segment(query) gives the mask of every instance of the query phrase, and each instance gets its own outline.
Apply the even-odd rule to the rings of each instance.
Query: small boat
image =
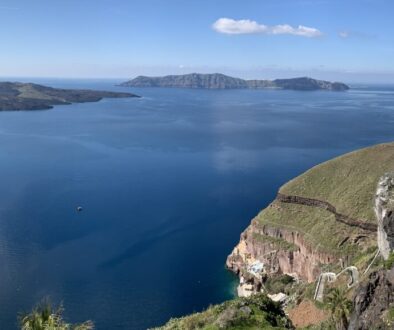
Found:
[[[79,212],[80,212],[84,209],[80,206],[79,206],[75,209]]]

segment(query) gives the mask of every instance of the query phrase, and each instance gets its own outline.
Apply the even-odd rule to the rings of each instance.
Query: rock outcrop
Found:
[[[286,274],[309,283],[319,279],[328,281],[330,285],[343,286],[347,284],[348,288],[353,287],[355,291],[353,302],[354,309],[350,318],[350,330],[383,329],[394,329],[394,269],[386,270],[375,262],[381,251],[387,255],[392,249],[394,176],[390,174],[394,169],[394,143],[387,143],[359,150],[336,158],[316,166],[285,184],[280,189],[276,199],[256,216],[241,236],[240,241],[226,260],[226,266],[240,277],[238,294],[249,299],[260,296],[260,292],[270,288],[271,276],[277,274]],[[310,302],[314,308],[306,309],[306,296],[302,294],[292,301],[302,300],[301,304],[293,310],[302,319],[292,318],[300,326],[315,325],[329,316],[323,312],[320,318],[313,315],[313,310],[317,308]],[[323,299],[324,286],[319,285],[319,280],[315,292],[315,298]],[[391,255],[384,267],[392,267]],[[377,250],[376,233],[378,229],[379,246],[381,250]],[[243,329],[250,320],[245,318]],[[180,326],[177,320],[174,324],[179,330]],[[375,197],[375,213],[372,206]],[[306,312],[311,317],[304,317]],[[331,328],[332,324],[326,324]]]
[[[388,313],[390,309],[394,309],[394,268],[388,271],[384,270],[377,271],[370,274],[367,281],[360,285],[356,291],[353,300],[354,311],[351,316],[348,330],[386,329],[394,329],[394,324],[391,324]]]
[[[376,195],[375,200],[375,211],[378,223],[378,236],[377,234],[379,250],[385,260],[388,258],[390,253],[394,250],[394,173],[388,173],[382,177],[379,181]]]
[[[322,271],[338,274],[358,260],[357,268],[362,272],[368,267],[366,255],[376,252],[376,235],[378,231],[379,247],[386,259],[394,244],[394,197],[394,175],[383,175],[394,170],[394,143],[380,145],[350,153],[318,165],[282,186],[275,200],[266,208],[259,213],[248,228],[242,233],[240,241],[227,259],[226,264],[229,269],[239,275],[242,293],[259,292],[267,276],[271,274],[287,274],[308,282],[316,281]],[[252,268],[263,263],[263,273],[255,275]],[[375,212],[373,211],[372,202],[375,195]],[[378,191],[375,190],[379,181]],[[379,167],[375,165],[379,160]],[[375,214],[380,221],[376,221]]]
[[[226,263],[226,267],[240,276],[241,280],[241,284],[252,284],[255,292],[260,291],[262,285],[261,278],[252,275],[248,270],[257,261],[264,264],[264,271],[268,276],[274,274],[287,274],[308,282],[314,282],[321,272],[321,265],[325,264],[338,262],[338,259],[333,255],[316,251],[305,240],[302,234],[296,231],[281,229],[266,225],[262,225],[255,219],[247,229],[241,234],[241,238],[239,243],[228,257]]]
[[[119,98],[138,97],[137,95],[129,93],[124,93],[104,91],[69,89],[59,89],[31,83],[7,82],[0,82],[0,111],[36,110],[51,109],[55,105],[60,105],[73,103],[94,102],[101,100],[103,98]]]
[[[298,90],[321,90],[344,91],[350,88],[343,83],[331,82],[304,77],[288,79],[264,80],[246,80],[232,77],[222,74],[217,73],[211,74],[206,74],[193,73],[182,75],[172,75],[160,77],[154,77],[140,76],[119,85],[129,87],[156,87],[179,88],[217,89],[266,89],[268,88]]]

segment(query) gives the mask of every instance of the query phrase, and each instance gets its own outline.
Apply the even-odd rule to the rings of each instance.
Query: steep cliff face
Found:
[[[378,223],[378,243],[379,249],[383,257],[386,259],[388,258],[390,253],[394,250],[394,173],[388,173],[383,176],[379,181],[378,185],[377,192],[375,199],[375,211]]]
[[[227,267],[236,273],[252,282],[258,287],[258,279],[248,277],[248,269],[257,261],[264,264],[264,269],[267,274],[288,274],[299,278],[308,282],[312,282],[319,276],[321,269],[321,265],[338,262],[338,258],[328,253],[318,252],[306,242],[302,234],[294,230],[281,229],[260,224],[256,218],[249,227],[243,232],[239,243],[228,257],[226,263]]]
[[[377,231],[380,242],[379,247],[383,254],[392,249],[393,227],[393,218],[394,176],[385,174],[394,172],[394,143],[387,143],[356,151],[318,165],[281,187],[276,199],[256,216],[241,235],[240,241],[226,260],[226,266],[240,277],[239,295],[250,299],[261,296],[254,293],[261,292],[264,284],[266,289],[270,289],[270,276],[274,274],[288,274],[306,282],[315,282],[323,269],[326,275],[335,271],[334,276],[346,275],[350,270],[352,283],[348,282],[355,290],[353,301],[354,311],[350,320],[350,330],[383,329],[394,329],[394,269],[373,271],[380,268],[375,262],[377,257]],[[181,329],[180,323],[200,316],[196,314],[181,321],[175,320],[170,329]],[[304,312],[309,300],[304,300],[293,312],[299,314],[301,308]],[[245,330],[250,322],[248,317],[244,318],[240,324]],[[312,324],[309,319],[301,317],[295,320]],[[346,286],[342,278],[332,285]],[[326,319],[327,315],[322,313],[321,318],[312,320],[317,322]],[[384,267],[390,267],[390,257]],[[301,294],[298,299],[309,299]],[[306,310],[310,315],[313,309]]]
[[[393,249],[394,225],[394,211],[392,213],[394,184],[393,176],[381,176],[394,170],[394,143],[364,149],[336,158],[315,167],[281,187],[275,201],[257,215],[249,227],[242,233],[240,241],[227,259],[226,266],[239,275],[242,283],[249,285],[248,290],[253,292],[260,291],[265,276],[277,273],[289,274],[309,283],[316,280],[324,267],[330,271],[352,265],[356,262],[360,271],[367,268],[365,253],[371,253],[376,247],[376,234],[378,230],[379,244],[387,258],[388,252]],[[252,270],[256,265],[263,268],[262,274],[257,274]],[[379,222],[379,227],[373,211],[373,201],[376,194],[375,209]],[[378,193],[375,189],[379,181]]]
[[[394,268],[388,271],[382,270],[371,273],[369,277],[356,291],[353,300],[354,311],[351,316],[348,330],[386,329],[394,329],[394,324],[389,312],[390,310],[394,310]]]

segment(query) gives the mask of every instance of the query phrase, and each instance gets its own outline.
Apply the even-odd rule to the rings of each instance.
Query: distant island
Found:
[[[140,97],[134,94],[103,91],[68,89],[59,89],[31,83],[7,82],[0,82],[0,111],[34,110],[52,109],[54,105],[59,105],[75,103],[94,102],[101,100],[103,98],[113,98]]]
[[[120,86],[127,87],[156,87],[179,88],[212,89],[275,89],[298,90],[308,91],[317,90],[346,91],[350,87],[343,83],[318,80],[307,77],[294,78],[288,79],[264,80],[247,80],[231,77],[220,73],[208,74],[191,73],[183,75],[171,75],[160,77],[139,76],[131,80],[121,83]]]

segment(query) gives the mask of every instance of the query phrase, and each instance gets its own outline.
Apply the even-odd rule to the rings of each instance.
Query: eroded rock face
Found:
[[[394,251],[394,173],[390,173],[383,176],[379,181],[376,195],[375,200],[375,211],[378,223],[378,232],[377,236],[379,249],[384,259],[388,259],[390,252]]]
[[[367,281],[362,284],[356,291],[353,300],[354,311],[351,316],[348,330],[386,329],[393,329],[392,325],[387,319],[387,312],[389,309],[394,307],[394,269],[392,269],[387,271],[383,270],[371,273]]]
[[[227,267],[234,272],[239,275],[243,283],[253,284],[255,293],[261,288],[261,279],[252,276],[246,271],[249,266],[258,261],[264,263],[264,269],[268,276],[271,274],[288,274],[308,282],[312,282],[316,280],[321,271],[321,266],[329,263],[338,262],[335,256],[316,251],[306,243],[303,237],[300,233],[283,229],[273,228],[266,225],[262,225],[255,219],[247,229],[243,232],[239,243],[228,257],[226,263]]]

